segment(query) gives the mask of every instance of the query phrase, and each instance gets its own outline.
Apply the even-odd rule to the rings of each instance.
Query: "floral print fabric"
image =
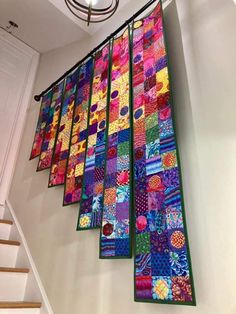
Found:
[[[118,38],[114,39],[112,52],[111,85],[109,108],[107,149],[106,166],[106,175],[104,183],[105,188],[104,191],[103,210],[102,225],[100,243],[100,257],[106,258],[117,257],[131,257],[130,232],[130,207],[131,203],[130,174],[130,161],[131,140],[130,117],[130,106],[129,61],[129,34],[128,29]]]
[[[62,98],[64,83],[64,81],[54,87],[52,93],[52,99],[51,104],[49,110],[47,124],[45,131],[45,133],[42,145],[37,170],[43,170],[51,167],[54,146],[55,144],[58,127],[59,119],[60,117]]]
[[[186,235],[186,229],[183,219],[183,202],[181,194],[179,171],[179,164],[177,158],[175,138],[172,117],[172,110],[169,89],[169,78],[167,64],[167,58],[163,32],[163,21],[160,3],[152,13],[152,14],[134,24],[133,35],[133,78],[134,106],[133,119],[134,127],[133,131],[134,143],[134,178],[135,200],[135,300],[140,301],[145,301],[171,303],[194,304],[194,300],[191,268]]]
[[[32,159],[40,155],[42,145],[45,132],[47,124],[48,119],[48,115],[51,102],[52,92],[52,90],[51,90],[43,96],[41,104],[39,116],[37,124],[33,143],[31,152],[30,159]]]
[[[92,87],[92,91],[90,111],[88,130],[86,157],[83,181],[82,197],[80,203],[80,209],[78,223],[78,229],[81,230],[101,227],[102,213],[103,189],[105,170],[105,154],[106,134],[107,102],[108,80],[109,58],[109,53],[110,45],[106,45],[103,49],[96,53],[94,64],[94,71]]]
[[[66,84],[64,94],[64,98],[62,107],[61,112],[60,122],[58,131],[56,143],[54,149],[53,159],[50,171],[49,183],[49,187],[60,185],[64,184],[66,171],[67,160],[69,153],[70,136],[71,132],[72,121],[75,99],[77,85],[79,72],[79,68],[75,72],[68,76],[66,80]]]
[[[90,58],[80,69],[78,83],[78,88],[76,97],[76,101],[74,113],[69,156],[68,160],[66,178],[65,182],[64,201],[64,205],[68,205],[74,203],[79,202],[81,198],[82,188],[82,184],[84,169],[85,158],[85,154],[87,139],[87,125],[89,105],[91,84],[90,83],[92,75],[92,70],[93,62]]]

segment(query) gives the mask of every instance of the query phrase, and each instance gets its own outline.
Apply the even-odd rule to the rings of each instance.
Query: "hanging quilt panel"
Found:
[[[169,84],[166,49],[164,39],[162,10],[159,3],[153,13],[142,20],[135,23],[133,33],[133,72],[134,110],[133,114],[134,132],[134,174],[135,196],[135,301],[141,301],[183,304],[195,305],[195,302],[190,257],[188,245],[179,165],[177,154],[175,134],[173,126],[173,120]]]
[[[129,33],[128,29],[119,37],[113,40],[111,78],[111,88],[109,98],[109,115],[106,162],[106,174],[104,184],[104,195],[103,210],[102,227],[100,241],[100,258],[124,258],[131,257],[130,221],[131,199],[131,182],[130,178],[131,154],[130,101],[130,58]]]
[[[48,119],[43,141],[41,149],[37,171],[38,171],[50,168],[52,160],[53,152],[54,147],[57,133],[61,109],[62,96],[63,92],[64,82],[63,80],[62,82],[54,87],[52,91],[52,98],[51,103],[48,114]]]
[[[48,115],[51,102],[52,92],[52,90],[51,90],[43,96],[41,104],[39,116],[36,128],[35,135],[32,147],[30,159],[32,159],[40,155],[42,145],[45,131],[48,119]]]
[[[105,163],[106,126],[107,112],[107,102],[108,86],[109,82],[108,78],[110,45],[109,44],[95,54],[94,69],[93,81],[89,121],[87,145],[85,167],[83,181],[82,198],[80,204],[79,216],[77,229],[80,230],[96,228],[101,226],[102,212],[103,188],[104,181]]]
[[[79,202],[81,198],[82,187],[82,183],[84,168],[85,158],[85,154],[87,139],[87,134],[88,112],[90,103],[90,99],[92,74],[93,60],[89,59],[80,69],[77,94],[73,120],[73,124],[71,137],[70,152],[68,160],[64,196],[64,205],[68,205],[74,203]]]
[[[79,68],[76,71],[67,77],[62,108],[61,110],[61,114],[59,126],[56,143],[54,150],[53,158],[50,173],[49,182],[48,186],[50,187],[64,184],[66,171],[67,160],[69,152],[70,137],[72,122],[73,113],[76,94],[77,85],[79,73]]]

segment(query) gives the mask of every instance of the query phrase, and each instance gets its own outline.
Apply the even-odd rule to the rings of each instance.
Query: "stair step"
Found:
[[[24,300],[24,296],[28,277],[28,273],[22,272],[0,272],[0,301],[2,302],[10,300],[15,302],[19,302]]]
[[[1,309],[0,307],[0,314],[40,314],[41,310],[40,308],[3,308]]]
[[[13,221],[4,219],[0,219],[0,223],[2,224],[6,224],[13,225]]]
[[[20,246],[20,242],[18,241],[12,240],[8,240],[0,239],[0,244],[9,245]]]
[[[41,307],[41,303],[39,302],[0,302],[0,308],[39,308]]]
[[[15,273],[13,272],[20,273],[29,273],[29,269],[27,268],[22,268],[6,267],[0,267],[0,272],[11,272]]]
[[[0,219],[0,239],[7,240],[8,240],[10,235],[12,224],[13,224],[12,221],[8,220],[6,220]]]
[[[20,246],[18,245],[21,244],[17,241],[13,241],[0,239],[0,266],[3,267],[8,267],[10,268],[15,267],[16,263],[17,256],[19,249]]]
[[[35,291],[33,279],[33,275],[27,267],[28,263],[24,264],[25,260],[25,256],[21,255],[24,253],[24,246],[19,239],[20,239],[18,230],[9,213],[4,214],[5,210],[4,207],[0,205],[0,314],[40,314],[42,310],[41,307],[41,302],[35,302],[40,299]],[[23,301],[26,300],[32,300],[32,302]],[[18,252],[20,253],[18,261]],[[17,236],[13,237],[16,232]],[[19,267],[16,266],[18,262]]]
[[[0,302],[0,313],[3,314],[38,314],[40,313],[41,303],[37,302]]]

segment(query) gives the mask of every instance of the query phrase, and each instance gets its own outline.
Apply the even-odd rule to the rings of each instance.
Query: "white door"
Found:
[[[24,122],[26,111],[32,91],[33,83],[37,67],[39,54],[3,30],[0,30],[0,204],[4,204],[5,200],[6,200],[14,168],[14,165],[19,145],[20,137]]]

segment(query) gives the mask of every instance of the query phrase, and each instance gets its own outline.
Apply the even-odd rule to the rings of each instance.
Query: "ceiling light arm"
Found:
[[[90,18],[89,24],[90,23],[96,23],[101,22],[106,20],[110,17],[115,13],[117,9],[119,4],[119,0],[111,0],[111,4],[109,6],[102,8],[93,8],[92,4],[92,0],[91,1],[88,6],[81,4],[78,1],[74,0],[64,0],[67,7],[73,15],[82,20],[87,22],[89,16]],[[93,16],[95,18],[101,18],[98,20],[93,20]],[[82,16],[80,15],[86,15],[87,19],[86,19]]]
[[[91,19],[92,7],[92,0],[89,0],[89,4],[88,15],[87,21],[87,25],[88,27]]]

